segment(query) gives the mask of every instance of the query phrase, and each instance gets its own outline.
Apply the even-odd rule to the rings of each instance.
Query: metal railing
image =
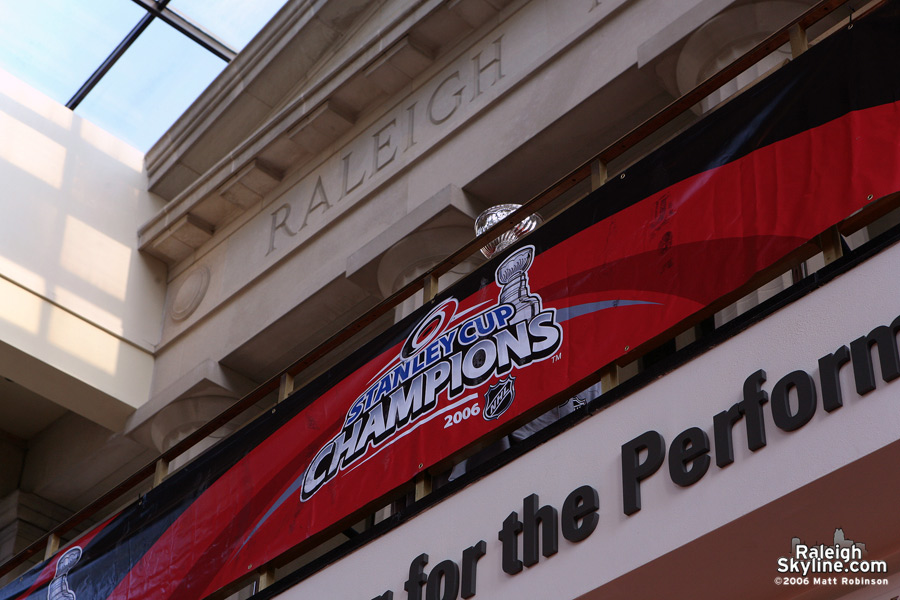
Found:
[[[426,302],[436,295],[438,279],[472,255],[494,238],[586,180],[593,178],[596,187],[605,181],[606,165],[652,135],[713,92],[786,43],[801,41],[805,46],[806,30],[850,0],[822,0],[808,10],[762,41],[749,51],[662,109],[574,170],[539,193],[493,227],[476,237],[418,278],[381,302],[341,330],[330,337],[279,373],[258,386],[230,407],[63,522],[0,566],[0,576],[5,575],[36,554],[45,551],[45,557],[51,556],[58,548],[61,536],[109,506],[154,475],[154,486],[165,478],[169,463],[272,393],[278,391],[280,401],[293,392],[293,378],[351,339],[380,317],[420,291],[424,292]],[[881,4],[886,0],[877,0],[865,6],[865,13]]]

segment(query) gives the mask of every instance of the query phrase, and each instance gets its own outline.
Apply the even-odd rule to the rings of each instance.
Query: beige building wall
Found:
[[[69,410],[113,430],[121,428],[125,418],[147,400],[165,290],[165,272],[160,262],[137,253],[135,230],[161,207],[161,201],[147,192],[142,154],[6,73],[0,71],[0,176],[4,214],[0,249],[0,374],[25,386]]]
[[[0,70],[0,286],[0,558],[8,558],[152,458],[145,447],[122,434],[126,419],[148,399],[165,295],[165,265],[138,252],[136,229],[162,207],[161,201],[148,192],[142,154],[7,73]]]

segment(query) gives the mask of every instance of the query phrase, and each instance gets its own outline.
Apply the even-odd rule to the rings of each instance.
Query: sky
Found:
[[[67,102],[113,50],[138,23],[146,11],[131,0],[0,0],[0,66],[62,104]],[[144,152],[149,149],[226,66],[225,62],[157,18],[150,25],[76,109],[76,113]],[[282,6],[286,0],[171,0],[168,7],[197,24],[238,53]]]

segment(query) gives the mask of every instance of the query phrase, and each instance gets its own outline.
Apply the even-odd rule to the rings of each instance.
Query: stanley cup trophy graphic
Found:
[[[525,246],[507,257],[498,267],[495,272],[495,280],[502,287],[498,298],[499,302],[514,306],[516,311],[510,322],[513,323],[525,320],[529,320],[541,311],[541,299],[530,292],[527,271],[534,259],[534,246]]]
[[[511,322],[529,320],[541,311],[541,301],[539,297],[530,293],[527,271],[531,265],[534,258],[534,248],[530,245],[518,250],[505,259],[495,271],[495,280],[501,287],[499,301],[515,306],[516,312]],[[513,228],[497,237],[480,250],[488,258],[509,246],[541,224],[541,218],[534,214],[525,218]],[[479,235],[519,208],[519,204],[501,204],[487,209],[478,216],[475,225],[476,233]]]
[[[76,595],[69,587],[67,577],[69,572],[80,559],[82,555],[82,549],[76,546],[68,550],[59,558],[57,562],[55,575],[48,586],[48,592],[47,596],[48,600],[76,600]]]
[[[542,221],[541,217],[535,213],[527,217],[510,229],[496,237],[481,248],[482,254],[489,259],[497,253],[511,245],[539,226]],[[520,204],[499,204],[484,210],[477,218],[475,224],[476,235],[480,235],[520,208]]]

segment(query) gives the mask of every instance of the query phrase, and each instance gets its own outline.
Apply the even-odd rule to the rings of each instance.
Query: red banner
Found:
[[[350,375],[254,450],[183,515],[185,527],[213,533],[231,528],[241,531],[232,544],[232,555],[201,594],[209,593],[247,571],[247,556],[274,556],[412,479],[415,475],[588,376],[596,370],[735,289],[803,243],[876,198],[900,188],[900,148],[896,135],[898,105],[887,105],[856,113],[757,151],[737,161],[684,180],[534,256],[534,246],[523,246],[499,265],[493,282],[467,298],[445,298],[417,323],[410,336]],[[245,489],[257,490],[280,478],[282,483],[259,517],[236,523],[218,518],[225,504],[227,514],[240,515],[254,499],[233,493],[235,480]],[[846,164],[872,164],[871,176],[846,177]],[[283,462],[272,457],[292,457],[293,479],[282,479]],[[172,528],[172,544],[189,533]],[[830,148],[817,157],[812,148]],[[184,577],[191,570],[185,560]]]

